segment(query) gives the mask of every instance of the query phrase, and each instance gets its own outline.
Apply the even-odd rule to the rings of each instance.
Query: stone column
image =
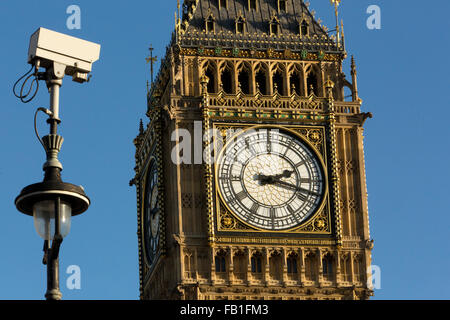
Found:
[[[301,286],[303,286],[305,281],[305,252],[304,248],[300,248],[299,251],[299,256],[300,264],[299,268],[300,278],[300,282]]]

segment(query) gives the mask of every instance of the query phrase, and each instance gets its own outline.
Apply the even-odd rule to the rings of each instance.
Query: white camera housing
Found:
[[[92,70],[92,64],[99,59],[101,46],[98,44],[70,36],[47,29],[41,27],[31,36],[28,55],[28,63],[35,65],[37,60],[39,60],[39,66],[48,69],[52,68],[55,63],[61,65],[65,66],[64,74],[72,77],[74,81],[82,83],[88,80],[88,75]],[[62,78],[65,75],[56,75]]]

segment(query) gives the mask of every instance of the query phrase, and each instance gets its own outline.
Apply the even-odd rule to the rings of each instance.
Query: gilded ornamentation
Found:
[[[220,47],[217,47],[213,49],[207,49],[200,45],[197,49],[187,48],[181,48],[180,53],[181,55],[192,56],[201,55],[199,56],[214,57],[220,56],[223,57],[241,57],[245,58],[272,59],[304,60],[315,61],[325,61],[336,62],[341,60],[341,55],[322,52],[323,53],[311,53],[304,49],[298,52],[294,52],[289,49],[281,51],[276,51],[272,48],[262,51],[254,49],[238,49],[239,53],[234,49],[224,49]]]
[[[250,228],[239,221],[227,210],[223,204],[220,204],[219,217],[220,224],[219,227],[219,231],[244,231],[251,230],[251,228]]]
[[[325,53],[322,49],[321,52],[320,50],[317,56],[319,60],[323,60],[325,57]]]

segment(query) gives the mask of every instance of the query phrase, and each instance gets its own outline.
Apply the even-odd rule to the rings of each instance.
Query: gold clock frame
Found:
[[[263,233],[278,234],[282,233],[295,234],[314,234],[331,235],[332,231],[331,225],[332,225],[329,187],[328,170],[326,140],[326,126],[286,125],[262,124],[261,125],[236,123],[213,122],[213,129],[219,130],[223,137],[228,129],[242,130],[232,136],[231,140],[249,130],[258,129],[278,129],[290,133],[308,146],[318,159],[323,171],[325,183],[324,184],[325,188],[323,198],[317,210],[308,218],[302,223],[292,228],[281,230],[269,230],[253,226],[243,220],[233,213],[227,204],[218,188],[218,164],[214,163],[215,202],[216,228],[218,232]],[[220,159],[223,152],[231,141],[228,141],[219,153],[216,159]]]

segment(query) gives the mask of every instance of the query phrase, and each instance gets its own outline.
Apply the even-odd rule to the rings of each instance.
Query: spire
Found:
[[[146,62],[151,64],[151,86],[153,86],[154,78],[154,65],[157,61],[157,56],[153,57],[153,51],[154,49],[151,44],[149,48],[150,54],[150,56],[146,58]]]
[[[345,52],[345,42],[344,27],[343,21],[341,18],[341,26],[342,42],[342,48]]]
[[[359,100],[357,82],[357,73],[355,61],[354,57],[352,54],[351,61],[351,67],[352,85],[352,99],[353,101],[357,101]]]
[[[140,119],[139,131],[139,135],[143,135],[144,133],[144,128],[143,121],[144,120]]]
[[[354,73],[356,76],[357,71],[356,70],[356,66],[354,57],[352,54],[351,61],[351,73],[353,77]]]
[[[334,4],[335,9],[336,23],[336,37],[337,45],[339,48],[340,42],[340,31],[339,22],[338,11],[338,7],[341,1],[342,0],[330,0],[331,5],[332,4]]]

